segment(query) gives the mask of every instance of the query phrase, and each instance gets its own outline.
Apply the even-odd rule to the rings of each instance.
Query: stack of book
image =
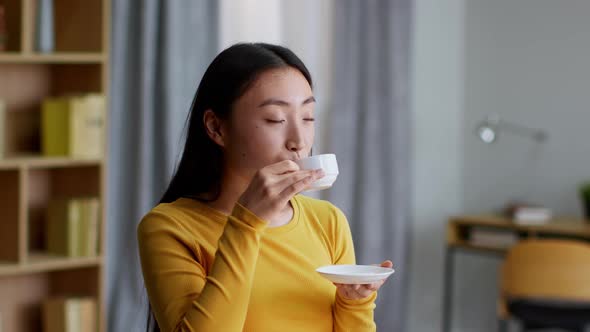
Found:
[[[505,213],[507,217],[512,219],[514,223],[524,225],[537,225],[544,224],[550,221],[553,215],[551,210],[548,208],[543,206],[527,203],[509,203],[505,209]]]
[[[97,94],[82,95],[45,99],[42,104],[41,125],[41,143],[42,151],[45,156],[67,156],[77,158],[101,158],[104,152],[106,104],[104,96]]]
[[[74,257],[92,257],[98,255],[100,206],[98,198],[63,198],[51,200],[46,212],[47,230],[46,234],[47,248],[49,253],[61,256]]]
[[[48,299],[43,302],[43,331],[48,332],[93,332],[97,331],[97,307],[95,299],[91,297],[54,297]]]
[[[496,229],[484,228],[474,228],[470,230],[469,237],[469,243],[473,245],[482,246],[493,248],[505,249],[509,248],[518,242],[518,238],[517,234]]]

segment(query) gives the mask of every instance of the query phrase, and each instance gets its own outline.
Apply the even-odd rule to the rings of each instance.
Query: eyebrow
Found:
[[[271,99],[267,99],[261,103],[258,107],[262,107],[270,105],[287,106],[289,106],[289,103],[285,101],[279,99],[269,98]],[[315,96],[311,96],[302,102],[302,106],[316,101],[314,97]]]

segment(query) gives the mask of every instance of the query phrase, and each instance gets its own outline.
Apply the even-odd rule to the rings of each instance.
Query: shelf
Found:
[[[74,63],[83,64],[87,63],[94,64],[99,64],[105,62],[107,58],[104,54],[98,53],[67,53],[67,52],[48,54],[26,53],[12,52],[0,52],[0,63],[8,63],[17,64],[21,63],[26,64],[52,64],[67,63],[71,64]]]
[[[533,225],[521,224],[516,223],[509,219],[500,216],[488,215],[480,216],[464,216],[451,218],[451,226],[455,229],[463,229],[473,227],[523,232],[529,234],[555,234],[581,236],[590,236],[590,223],[582,219],[571,217],[557,217],[544,224]]]
[[[74,159],[66,157],[52,157],[31,156],[27,157],[19,157],[0,159],[0,170],[12,170],[24,168],[34,169],[38,168],[73,167],[86,166],[98,166],[103,163],[103,159]]]
[[[0,0],[5,9],[6,28],[8,32],[4,51],[0,51],[0,97],[5,105],[3,136],[4,153],[0,161],[0,311],[1,317],[0,330],[30,332],[43,330],[42,303],[49,298],[59,296],[90,296],[97,300],[98,332],[106,331],[104,276],[105,218],[104,202],[106,198],[106,157],[87,159],[66,156],[47,157],[42,154],[42,103],[48,98],[77,94],[98,93],[108,98],[110,65],[111,0],[67,0],[53,1],[53,53],[38,52],[36,40],[38,0]],[[70,197],[98,197],[101,203],[97,245],[99,255],[91,257],[68,257],[49,253],[47,245],[47,208],[52,200]],[[108,124],[108,111],[104,124]]]
[[[39,272],[31,271],[18,271],[18,274],[0,275],[0,309],[2,313],[2,327],[4,331],[26,332],[31,331],[43,331],[42,304],[47,298],[65,296],[75,296],[92,297],[102,304],[104,299],[101,293],[102,284],[101,277],[103,269],[103,265],[84,266],[80,263],[80,267],[70,267],[60,270],[51,270],[47,269]],[[99,308],[100,325],[104,326],[102,309]],[[97,329],[105,332],[105,327]]]
[[[103,263],[103,256],[89,257],[77,257],[73,258],[57,256],[44,253],[33,253],[29,255],[29,262],[20,264],[14,263],[4,263],[0,262],[0,277],[29,274],[43,272],[77,269],[81,268],[99,266]]]

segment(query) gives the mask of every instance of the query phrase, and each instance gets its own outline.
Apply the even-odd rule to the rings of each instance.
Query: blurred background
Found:
[[[585,0],[367,0],[208,0],[174,1],[148,0],[35,0],[1,0],[0,7],[0,142],[2,194],[0,232],[0,294],[0,331],[35,331],[42,325],[41,302],[50,296],[74,293],[96,298],[102,331],[145,331],[148,303],[138,260],[136,228],[142,216],[158,203],[182,150],[184,124],[193,96],[205,68],[220,51],[237,42],[267,42],[287,46],[299,55],[312,73],[316,101],[316,140],[313,153],[336,153],[341,173],[334,187],[314,196],[331,201],[342,209],[350,221],[359,265],[392,259],[396,272],[379,294],[375,316],[379,331],[495,331],[500,328],[559,327],[561,323],[546,323],[551,313],[530,324],[515,308],[510,283],[527,274],[539,288],[516,293],[528,298],[581,302],[582,316],[563,319],[583,327],[590,315],[590,254],[585,250],[579,262],[565,250],[555,279],[536,272],[517,273],[506,268],[513,248],[530,239],[559,239],[587,250],[590,237],[590,144],[587,126],[590,122],[590,2]],[[41,117],[52,109],[46,99],[73,92],[104,97],[104,153],[87,157],[66,152],[61,158],[47,153],[44,143],[16,145],[21,133],[48,127]],[[50,248],[42,210],[49,208],[51,196],[92,196],[102,202],[99,248],[93,259],[56,259],[28,254]],[[542,266],[546,253],[562,251],[550,249],[517,266]],[[576,281],[586,285],[559,293]],[[41,155],[23,158],[23,152]],[[67,286],[74,279],[80,286]],[[48,139],[37,133],[36,140]]]

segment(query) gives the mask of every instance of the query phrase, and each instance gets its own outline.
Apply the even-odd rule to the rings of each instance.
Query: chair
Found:
[[[572,240],[554,239],[536,239],[521,241],[510,249],[500,271],[500,292],[498,304],[498,314],[500,321],[500,331],[507,331],[508,320],[513,319],[518,321],[525,331],[544,328],[558,328],[577,332],[590,331],[590,245],[585,243]]]

